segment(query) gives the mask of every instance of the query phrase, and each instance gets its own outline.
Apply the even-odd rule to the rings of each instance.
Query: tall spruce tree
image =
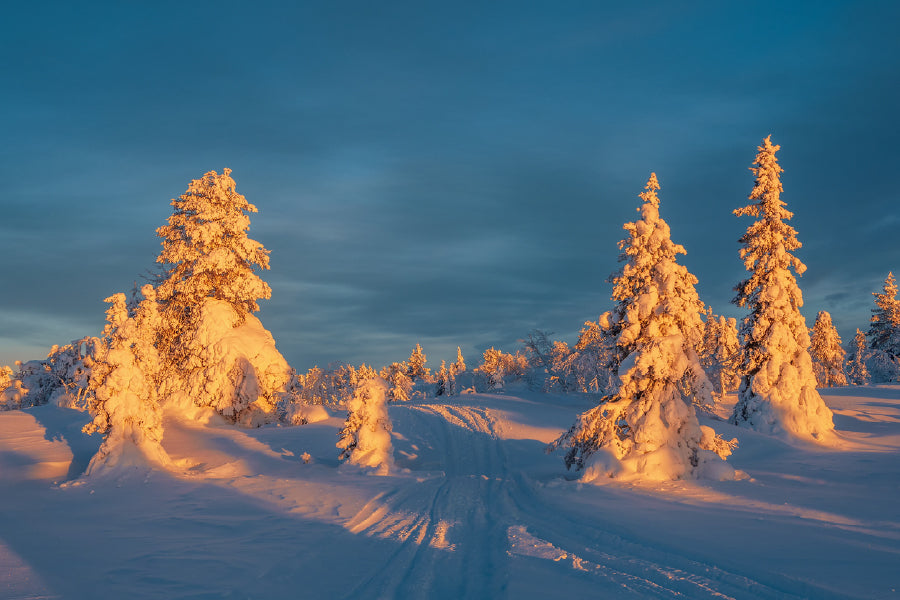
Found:
[[[739,240],[743,245],[739,252],[750,277],[737,285],[734,303],[751,311],[743,320],[741,331],[743,345],[741,369],[742,380],[731,420],[736,424],[761,430],[780,431],[804,438],[822,440],[834,430],[832,414],[816,390],[816,381],[809,352],[809,334],[802,313],[802,295],[793,272],[801,275],[807,267],[791,253],[801,247],[796,230],[786,223],[793,215],[779,197],[783,190],[780,178],[782,172],[775,155],[781,146],[771,144],[770,136],[764,139],[751,169],[757,178],[749,198],[752,203],[733,212],[738,216],[751,216],[757,219]]]
[[[603,398],[598,406],[580,415],[573,426],[548,447],[548,451],[566,448],[565,462],[568,468],[587,469],[586,478],[601,476],[670,479],[703,475],[723,476],[723,470],[735,474],[713,452],[723,458],[730,453],[730,445],[717,437],[711,429],[699,425],[693,403],[710,404],[711,387],[694,351],[702,325],[701,314],[703,306],[694,287],[698,280],[676,261],[677,254],[685,254],[685,248],[671,241],[669,227],[659,216],[658,181],[652,173],[641,198],[641,220],[623,225],[628,235],[619,245],[624,266],[613,278],[613,298],[618,304],[613,314],[617,350],[623,357],[619,369],[619,382],[614,391]]]
[[[812,328],[810,354],[813,361],[813,368],[819,387],[829,387],[846,386],[847,382],[844,367],[846,353],[841,344],[841,339],[832,321],[830,314],[826,311],[820,311]]]

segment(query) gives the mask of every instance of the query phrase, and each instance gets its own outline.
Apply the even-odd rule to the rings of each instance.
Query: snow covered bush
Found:
[[[529,370],[528,358],[519,352],[512,354],[505,353],[492,347],[484,351],[482,364],[474,370],[476,387],[481,391],[496,391],[504,389],[507,384],[525,379]]]
[[[347,418],[339,434],[340,438],[336,445],[341,451],[339,458],[351,464],[374,469],[377,474],[387,475],[393,469],[392,446],[391,436],[392,426],[387,407],[387,395],[390,385],[382,378],[376,376],[359,383],[348,405]]]
[[[694,351],[702,323],[700,314],[703,307],[695,290],[696,278],[676,262],[677,255],[685,253],[684,247],[671,242],[669,227],[659,216],[658,181],[652,173],[641,198],[641,220],[623,225],[629,236],[620,242],[624,266],[613,278],[613,299],[618,302],[614,324],[604,329],[617,331],[616,347],[624,357],[619,366],[619,382],[614,391],[603,398],[598,406],[580,415],[573,426],[550,445],[548,451],[566,448],[565,465],[584,471],[583,480],[607,477],[659,479],[663,480],[706,476],[731,479],[735,472],[721,460],[729,454],[731,445],[700,426],[694,408],[695,402],[705,406],[711,403],[711,387]]]
[[[803,302],[801,293],[791,269],[801,276],[807,267],[791,252],[800,248],[795,229],[785,222],[793,216],[779,196],[783,189],[780,179],[781,169],[774,154],[780,149],[767,136],[759,148],[752,170],[757,180],[748,199],[757,201],[734,211],[737,216],[752,216],[758,219],[739,240],[744,245],[739,254],[751,276],[737,285],[734,303],[751,311],[743,320],[741,331],[743,340],[741,369],[742,377],[738,397],[731,419],[736,424],[768,432],[781,432],[807,439],[823,441],[834,429],[832,414],[816,390],[816,381],[808,349],[810,342],[805,320],[800,312]]]
[[[8,379],[5,385],[0,385],[0,410],[19,409],[51,403],[73,408],[83,408],[94,355],[100,342],[98,338],[89,336],[60,347],[55,344],[50,350],[46,359],[29,361],[24,363],[16,362],[16,371],[4,366]]]
[[[832,322],[830,314],[825,311],[820,311],[812,328],[810,352],[813,363],[813,367],[817,382],[819,387],[827,387],[846,386],[847,382],[844,370],[844,364],[846,353],[842,346],[840,337]]]

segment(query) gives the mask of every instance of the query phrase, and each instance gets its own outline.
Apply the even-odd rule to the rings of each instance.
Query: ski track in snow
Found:
[[[432,404],[406,407],[402,418],[395,409],[395,428],[406,431],[423,430],[433,435],[432,444],[444,454],[444,475],[415,482],[372,499],[346,526],[351,532],[397,540],[398,547],[374,574],[359,584],[348,596],[366,598],[413,597],[435,596],[435,589],[445,598],[506,596],[508,561],[521,559],[551,561],[607,584],[620,597],[665,598],[797,598],[802,596],[783,592],[747,577],[636,543],[623,541],[596,527],[570,518],[542,501],[526,478],[510,469],[498,432],[502,426],[486,408]]]

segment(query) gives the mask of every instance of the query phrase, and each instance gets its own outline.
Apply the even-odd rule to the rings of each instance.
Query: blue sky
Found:
[[[510,351],[534,327],[571,341],[583,323],[610,308],[608,277],[616,268],[622,222],[636,219],[637,197],[652,170],[660,177],[661,214],[689,254],[682,260],[698,278],[701,298],[717,312],[739,317],[744,314],[730,303],[733,286],[744,277],[737,240],[751,220],[732,216],[753,187],[749,165],[766,134],[779,144],[785,194],[808,270],[801,280],[808,326],[819,310],[829,310],[844,339],[867,324],[873,296],[889,270],[900,270],[898,197],[892,177],[899,160],[900,38],[895,31],[900,5],[893,2],[642,3],[638,8],[603,2],[499,2],[94,3],[22,3],[6,8],[0,31],[2,61],[0,191],[3,292],[0,296],[0,364],[44,356],[51,345],[101,331],[107,295],[126,290],[152,267],[161,247],[154,233],[172,211],[169,202],[204,172],[231,167],[240,192],[259,208],[249,234],[271,251],[271,271],[262,274],[274,291],[258,315],[297,370],[338,361],[379,365],[406,358],[417,341],[433,362],[453,358],[459,345],[470,362],[488,345]]]

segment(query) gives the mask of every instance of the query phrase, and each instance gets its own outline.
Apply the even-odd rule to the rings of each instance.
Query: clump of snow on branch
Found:
[[[339,458],[351,464],[374,469],[377,474],[387,475],[393,468],[392,445],[391,436],[392,426],[387,407],[387,397],[390,386],[383,378],[375,376],[359,384],[348,404],[347,418],[339,434],[340,438],[336,446],[341,449]]]
[[[700,427],[693,404],[711,404],[711,387],[693,349],[699,341],[702,324],[700,315],[703,308],[695,290],[696,278],[676,262],[676,255],[686,253],[683,247],[672,242],[668,225],[659,216],[658,181],[652,173],[642,198],[641,220],[623,225],[629,236],[620,242],[624,267],[612,278],[614,285],[613,298],[619,304],[601,325],[616,332],[616,350],[623,358],[618,366],[619,382],[614,392],[604,397],[598,406],[580,415],[573,426],[548,447],[548,451],[566,448],[565,465],[584,471],[583,480],[588,481],[603,477],[659,479],[664,480],[691,477],[734,478],[734,470],[721,460],[730,454],[734,442],[723,441],[711,429]]]
[[[739,240],[744,245],[739,252],[750,277],[736,286],[735,305],[749,309],[750,313],[743,321],[741,331],[743,341],[741,371],[743,375],[736,404],[731,419],[736,424],[768,432],[782,432],[806,439],[823,441],[830,436],[834,428],[832,414],[816,390],[816,381],[808,349],[810,342],[805,320],[801,313],[802,295],[792,270],[800,276],[807,268],[792,252],[800,248],[795,229],[786,223],[792,216],[779,196],[783,189],[780,180],[781,169],[774,154],[780,149],[767,137],[759,148],[752,170],[757,178],[749,199],[755,202],[734,211],[737,216],[752,216],[758,219]]]

